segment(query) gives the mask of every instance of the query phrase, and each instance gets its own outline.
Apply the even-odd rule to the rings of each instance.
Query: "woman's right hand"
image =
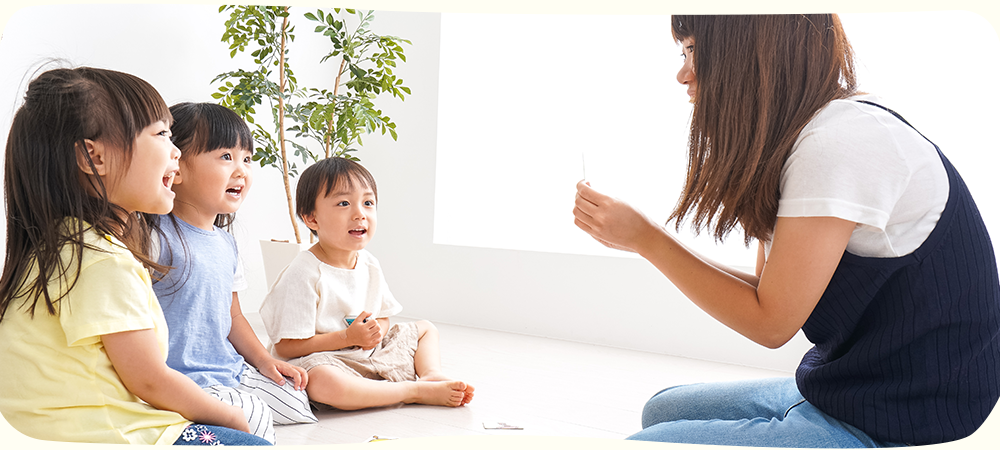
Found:
[[[577,190],[573,212],[575,218],[574,223],[579,227],[605,246],[619,250],[636,252],[643,240],[647,238],[651,231],[659,226],[654,223],[643,214],[625,202],[601,193],[592,188],[588,182],[582,180],[576,184]]]

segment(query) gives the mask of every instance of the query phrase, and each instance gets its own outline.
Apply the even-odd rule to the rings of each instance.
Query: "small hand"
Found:
[[[217,425],[249,433],[250,431],[248,420],[244,412],[240,407],[224,404],[227,414],[223,421]]]
[[[305,388],[308,383],[308,376],[307,371],[300,367],[273,358],[265,363],[258,366],[257,368],[259,372],[275,382],[278,386],[283,386],[286,380],[286,377],[290,378],[293,383],[295,390],[301,390]]]
[[[358,346],[365,350],[374,348],[381,340],[381,330],[377,320],[371,318],[372,314],[368,312],[362,312],[348,327],[346,331],[347,340],[348,344]]]

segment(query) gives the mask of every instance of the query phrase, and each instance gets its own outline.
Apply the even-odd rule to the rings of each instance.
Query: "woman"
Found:
[[[968,436],[984,421],[1000,396],[1000,285],[993,248],[976,206],[957,172],[936,147],[873,96],[857,93],[852,51],[836,15],[791,15],[783,16],[672,16],[672,36],[682,45],[685,62],[677,76],[694,102],[686,186],[669,220],[692,218],[696,229],[710,228],[720,241],[738,225],[747,241],[760,241],[755,274],[744,273],[706,259],[684,247],[664,229],[628,205],[579,182],[574,211],[576,225],[607,246],[636,252],[651,262],[692,301],[716,319],[761,345],[777,349],[801,329],[815,346],[804,357],[794,378],[683,386],[663,390],[646,403],[642,430],[631,439],[710,444],[812,447],[873,447],[946,442]]]

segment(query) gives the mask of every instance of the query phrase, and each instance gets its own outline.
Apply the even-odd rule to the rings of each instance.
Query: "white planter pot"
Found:
[[[260,244],[266,284],[269,291],[271,286],[281,272],[300,252],[308,249],[314,244],[308,243],[301,244],[285,242],[265,240],[260,240]]]

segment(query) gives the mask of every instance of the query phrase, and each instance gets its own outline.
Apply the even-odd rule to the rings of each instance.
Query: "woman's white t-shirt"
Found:
[[[780,179],[778,217],[806,217],[831,216],[858,223],[847,246],[847,251],[858,256],[886,258],[906,255],[918,248],[934,228],[945,206],[949,192],[948,176],[935,147],[912,128],[885,110],[855,100],[865,100],[880,104],[877,96],[863,95],[843,100],[834,100],[818,112],[801,132],[785,165]],[[765,242],[765,251],[769,252],[770,244]]]

